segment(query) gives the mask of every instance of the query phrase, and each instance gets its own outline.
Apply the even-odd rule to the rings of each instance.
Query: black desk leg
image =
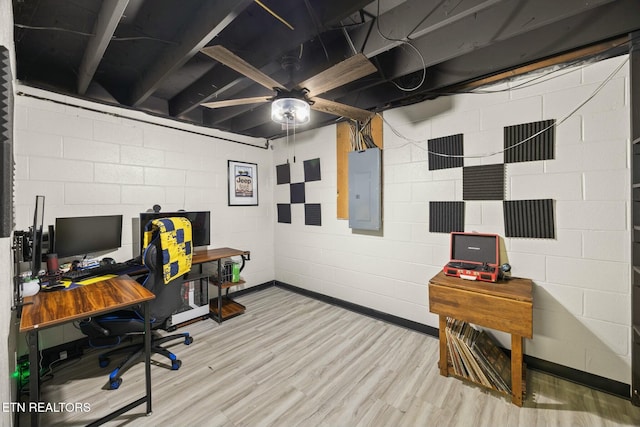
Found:
[[[148,301],[143,303],[144,325],[144,352],[145,374],[145,386],[146,392],[145,397],[142,397],[133,402],[126,405],[104,417],[87,425],[87,427],[93,427],[101,425],[146,402],[146,415],[151,414],[152,409],[151,388],[151,367],[150,363],[151,357],[151,340],[150,321],[149,304]]]
[[[143,304],[145,331],[144,343],[145,347],[145,376],[146,392],[147,406],[146,413],[150,414],[152,410],[151,387],[151,367],[150,363],[151,357],[151,339],[150,322],[149,303],[148,301]]]
[[[221,291],[223,282],[222,270],[222,266],[221,259],[219,259],[217,269],[218,267],[218,298],[217,302],[218,306],[218,317],[217,319],[218,323],[222,323],[222,295]]]
[[[29,409],[31,413],[31,426],[35,427],[39,426],[39,414],[37,410],[37,406],[40,396],[39,384],[40,378],[39,364],[40,365],[39,357],[38,330],[34,329],[28,332],[29,362]]]

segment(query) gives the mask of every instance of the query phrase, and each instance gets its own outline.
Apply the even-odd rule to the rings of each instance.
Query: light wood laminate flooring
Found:
[[[528,371],[526,399],[522,408],[513,405],[508,398],[453,378],[441,377],[438,367],[438,339],[365,316],[279,288],[270,288],[242,296],[237,300],[248,308],[245,314],[220,324],[208,319],[183,327],[195,337],[193,344],[186,346],[178,341],[170,348],[184,362],[179,370],[172,371],[158,365],[167,363],[155,354],[152,367],[153,413],[146,417],[143,405],[107,424],[113,426],[442,426],[640,426],[640,409],[626,400],[538,372]],[[143,393],[143,364],[139,363],[123,375],[124,380],[119,390],[105,390],[108,370],[98,368],[96,350],[87,353],[83,358],[53,369],[53,378],[44,383],[42,401],[90,404],[90,411],[43,413],[41,426],[76,426],[93,421]]]

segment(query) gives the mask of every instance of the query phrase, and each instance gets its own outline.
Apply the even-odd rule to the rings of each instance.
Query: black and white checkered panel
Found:
[[[503,212],[506,237],[545,238],[550,239],[555,238],[554,204],[552,199],[532,200],[505,200],[506,164],[554,159],[555,147],[555,120],[540,121],[504,127],[504,163],[487,165],[463,166],[463,135],[460,134],[428,140],[429,156],[429,171],[457,167],[463,167],[463,202],[448,201],[439,201],[429,202],[429,232],[441,232],[464,231],[464,201],[503,201]],[[451,156],[438,156],[433,153],[447,154]]]
[[[299,205],[304,211],[305,225],[310,225],[321,226],[321,205],[317,203],[307,203],[307,185],[313,185],[313,182],[321,180],[320,165],[320,158],[304,161],[302,166],[304,175],[304,182],[292,182],[292,175],[295,176],[292,172],[291,168],[296,168],[299,163],[292,164],[288,163],[276,166],[277,185],[288,185],[288,200],[284,203],[277,203],[277,209],[278,213],[277,218],[278,223],[292,223],[292,217],[296,216],[293,210],[300,209]]]

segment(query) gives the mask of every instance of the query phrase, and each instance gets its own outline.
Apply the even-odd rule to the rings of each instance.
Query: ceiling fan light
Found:
[[[271,117],[274,122],[287,125],[300,125],[309,122],[310,118],[310,105],[305,101],[298,98],[280,98],[273,101],[271,105]]]

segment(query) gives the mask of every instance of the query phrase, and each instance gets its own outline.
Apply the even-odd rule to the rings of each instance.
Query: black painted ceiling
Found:
[[[211,109],[200,106],[202,102],[268,95],[272,92],[200,52],[204,46],[221,45],[288,88],[357,53],[364,53],[377,68],[375,73],[322,94],[322,98],[376,112],[463,90],[464,84],[582,48],[586,55],[612,56],[628,50],[625,39],[640,28],[640,3],[636,0],[512,0],[405,0],[84,0],[13,0],[18,79],[21,83],[102,102],[117,104],[239,134],[269,138],[284,134],[283,128],[271,122],[269,103]],[[312,121],[304,127],[313,128],[344,119],[312,110]]]

